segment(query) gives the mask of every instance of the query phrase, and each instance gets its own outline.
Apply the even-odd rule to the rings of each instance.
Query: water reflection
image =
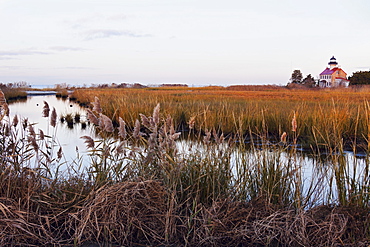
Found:
[[[257,144],[253,143],[249,148],[242,149],[238,148],[231,149],[228,143],[224,143],[214,150],[214,154],[220,155],[230,166],[236,184],[242,180],[248,171],[252,176],[255,170],[257,170],[260,164],[275,165],[278,171],[295,174],[297,173],[303,185],[302,189],[302,193],[306,195],[311,193],[315,193],[313,202],[320,203],[320,200],[324,200],[328,198],[335,200],[338,196],[334,187],[337,186],[337,181],[344,180],[344,188],[348,188],[352,186],[349,182],[355,181],[357,186],[363,186],[360,184],[367,184],[366,180],[370,171],[368,157],[366,153],[356,156],[351,152],[345,152],[342,154],[330,153],[306,152],[299,146],[286,147],[275,144]],[[95,130],[93,126],[87,124],[85,109],[70,101],[56,98],[54,95],[44,95],[28,97],[27,101],[18,101],[9,105],[11,117],[18,115],[19,118],[23,119],[27,118],[30,123],[36,123],[35,130],[42,129],[46,135],[56,136],[58,144],[62,146],[66,161],[71,164],[76,158],[76,148],[82,153],[84,158],[75,163],[83,164],[84,169],[88,167],[89,158],[86,154],[86,149],[84,140],[79,138],[86,135],[90,136],[96,140]],[[177,142],[180,155],[195,154],[199,153],[200,160],[211,160],[215,157],[207,156],[207,151],[210,147],[190,138],[187,140],[181,140]],[[63,121],[59,121],[56,128],[50,126],[50,119],[42,116],[44,101],[48,102],[50,109],[56,108],[58,119],[63,118]],[[247,148],[246,142],[239,145]],[[280,170],[285,166],[289,170]],[[145,154],[145,149],[140,153]],[[69,125],[68,122],[74,123]]]
[[[232,174],[235,188],[238,188],[245,183],[249,183],[255,177],[260,182],[263,180],[262,175],[268,170],[272,171],[268,176],[277,183],[281,183],[281,178],[289,181],[290,186],[295,189],[299,186],[299,192],[303,198],[307,198],[305,204],[309,207],[322,204],[326,204],[337,203],[340,197],[338,193],[345,190],[362,189],[362,186],[368,186],[369,180],[370,169],[368,156],[364,153],[355,156],[353,152],[346,151],[342,153],[320,153],[297,148],[288,147],[277,144],[259,145],[237,145],[232,148],[226,143],[219,145],[214,150],[201,142],[182,140],[178,142],[179,153],[191,156],[195,153],[202,158],[200,160],[212,159],[207,152],[215,153],[219,152],[228,157],[228,160]],[[246,180],[247,177],[252,179]],[[346,196],[351,197],[348,193]]]
[[[88,125],[87,123],[85,110],[77,104],[64,99],[57,98],[55,95],[36,95],[27,97],[27,101],[17,101],[9,104],[10,116],[12,118],[16,115],[21,119],[27,118],[30,123],[35,123],[34,127],[37,133],[40,128],[46,135],[55,136],[58,144],[62,147],[66,160],[70,161],[76,158],[76,148],[82,153],[86,152],[86,149],[83,140],[80,139],[81,136],[88,135],[95,138],[94,130],[93,126]],[[57,125],[55,129],[49,124],[50,119],[47,117],[42,117],[42,113],[44,105],[45,100],[49,105],[50,111],[55,107],[57,114]],[[67,115],[74,116],[79,115],[79,121],[74,121],[73,125],[68,125],[67,121],[61,122],[60,118]]]

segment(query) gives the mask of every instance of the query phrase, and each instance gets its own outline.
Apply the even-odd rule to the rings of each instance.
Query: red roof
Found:
[[[341,77],[336,77],[336,79],[340,79],[348,81],[350,80],[345,79],[347,78]]]
[[[322,75],[332,75],[336,70],[337,72],[338,68],[334,68],[331,70],[330,68],[326,68],[322,73],[319,74]]]

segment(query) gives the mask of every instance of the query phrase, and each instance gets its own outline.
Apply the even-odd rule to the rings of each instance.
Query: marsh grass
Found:
[[[68,98],[69,95],[68,90],[64,89],[62,90],[58,90],[56,94],[56,97],[64,99]]]
[[[192,118],[196,119],[193,131],[203,132],[207,129],[214,129],[227,134],[241,134],[246,137],[250,137],[250,132],[258,134],[263,133],[273,140],[278,141],[284,130],[288,135],[288,139],[293,140],[290,123],[286,119],[292,119],[294,112],[297,113],[297,120],[300,124],[297,133],[299,143],[307,147],[316,146],[323,148],[327,146],[333,147],[343,140],[343,145],[348,149],[352,148],[355,141],[357,147],[367,149],[368,130],[367,99],[370,95],[368,89],[359,90],[358,88],[349,89],[321,90],[291,90],[281,87],[273,90],[249,87],[243,88],[233,87],[227,88],[213,87],[211,88],[187,88],[159,89],[155,90],[147,89],[83,89],[74,91],[73,96],[78,101],[86,105],[94,101],[94,97],[98,96],[101,100],[101,105],[104,110],[104,114],[110,117],[114,123],[118,123],[118,117],[125,119],[127,125],[133,128],[136,120],[140,118],[139,114],[150,115],[150,109],[154,109],[157,102],[161,102],[162,111],[165,116],[170,115],[173,119],[175,128],[179,130],[188,130],[187,122]]]
[[[12,88],[4,87],[0,89],[4,94],[5,98],[9,101],[13,101],[15,100],[28,98],[27,97],[26,89],[22,88]]]
[[[62,123],[66,123],[68,128],[73,128],[75,124],[77,124],[81,123],[81,126],[85,128],[86,128],[86,124],[85,122],[81,122],[81,114],[79,113],[75,113],[73,114],[70,113],[60,116],[60,122]]]
[[[221,128],[208,128],[205,122],[209,116],[205,113],[204,118],[189,118],[187,127],[192,131],[180,141],[181,133],[176,131],[176,121],[162,109],[162,104],[155,104],[152,112],[139,115],[131,127],[128,123],[131,119],[120,118],[113,120],[106,115],[100,99],[94,97],[92,107],[88,114],[89,121],[96,126],[100,138],[83,137],[89,153],[90,164],[83,170],[77,158],[75,163],[69,163],[63,159],[62,150],[56,145],[55,137],[44,135],[25,119],[9,119],[6,115],[6,101],[2,100],[1,114],[0,143],[0,244],[5,245],[42,245],[46,246],[81,245],[88,242],[127,246],[146,245],[209,246],[314,246],[345,245],[352,246],[369,244],[369,197],[368,158],[356,165],[346,160],[343,150],[343,142],[327,145],[331,163],[320,163],[312,168],[312,179],[307,183],[303,182],[304,160],[296,147],[304,124],[299,110],[291,111],[279,131],[283,136],[275,143],[269,142],[270,121],[265,113],[261,118],[261,126],[257,128],[251,127],[246,131],[244,126],[236,125],[239,132],[235,135],[224,136]],[[317,132],[319,136],[340,140],[326,132]],[[250,134],[251,150],[245,142],[246,132]],[[51,129],[56,127],[52,116],[50,120]],[[233,121],[244,124],[235,115]],[[202,132],[192,126],[201,126]]]

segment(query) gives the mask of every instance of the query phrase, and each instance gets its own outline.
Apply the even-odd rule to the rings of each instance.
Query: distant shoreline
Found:
[[[41,96],[48,95],[56,95],[56,91],[26,91],[28,97],[29,96],[39,96],[43,95]]]

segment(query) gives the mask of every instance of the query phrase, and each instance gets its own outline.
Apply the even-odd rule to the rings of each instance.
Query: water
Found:
[[[70,160],[76,157],[76,147],[80,153],[86,153],[86,148],[84,142],[80,137],[85,135],[97,138],[94,127],[88,124],[86,118],[86,110],[77,104],[68,100],[58,98],[53,95],[54,91],[46,92],[41,90],[39,95],[36,91],[31,91],[32,93],[27,98],[27,100],[17,101],[9,104],[10,116],[12,118],[16,115],[21,119],[27,118],[30,123],[35,123],[34,127],[37,133],[39,129],[43,130],[46,135],[56,135],[57,141],[62,147],[67,160]],[[50,111],[55,107],[58,117],[57,125],[55,130],[49,123],[50,118],[42,117],[42,113],[44,105],[45,100],[49,105]],[[62,123],[59,118],[68,114],[75,115],[77,112],[81,117],[80,123],[76,123],[72,126],[68,126],[66,122]],[[351,163],[355,163],[357,158],[367,158],[365,153],[356,154],[356,158],[352,152],[346,152],[345,154]],[[310,163],[317,162],[316,157],[314,157],[308,152],[302,152],[302,155],[309,154],[303,158],[305,163]],[[183,140],[177,143],[181,150],[188,146]],[[86,128],[83,128],[83,123],[86,123]]]
[[[69,101],[60,99],[52,95],[38,95],[36,96],[29,96],[26,101],[20,101],[12,103],[9,106],[11,119],[16,115],[21,119],[27,118],[30,123],[35,123],[34,127],[37,134],[39,129],[43,130],[46,135],[56,136],[56,143],[62,147],[66,163],[70,164],[74,162],[84,168],[88,168],[90,163],[84,140],[79,137],[87,135],[96,140],[100,138],[95,135],[95,128],[88,123],[84,129],[82,123],[87,123],[86,117],[86,111],[77,104]],[[334,167],[338,165],[339,161],[334,159],[342,159],[345,166],[347,178],[352,179],[360,184],[365,184],[362,180],[367,178],[363,176],[369,168],[367,154],[355,155],[351,152],[345,152],[343,156],[337,154],[315,155],[311,153],[304,153],[298,148],[295,149],[297,153],[295,156],[289,156],[288,152],[277,151],[270,147],[266,147],[262,148],[257,146],[254,151],[243,150],[244,154],[236,149],[231,152],[230,163],[234,177],[244,176],[243,171],[239,172],[237,168],[245,166],[251,169],[256,169],[256,164],[263,164],[263,157],[268,156],[269,163],[272,161],[281,166],[292,164],[302,170],[303,193],[309,193],[310,185],[321,184],[317,187],[322,189],[314,193],[317,193],[317,198],[328,198],[324,194],[331,193],[330,186],[335,186],[336,180],[329,181],[334,177]],[[212,158],[207,156],[205,146],[199,145],[194,142],[187,140],[181,140],[176,143],[180,153],[203,152],[207,160]],[[44,101],[48,102],[50,109],[55,108],[58,116],[58,120],[56,128],[50,126],[50,119],[42,116]],[[60,117],[69,114],[74,115],[77,113],[81,115],[81,122],[69,127],[66,123],[60,122]],[[225,143],[225,145],[217,151],[228,150],[229,146]],[[334,199],[338,196],[334,194],[329,197]],[[80,154],[82,158],[77,160]]]
[[[77,104],[69,101],[60,99],[52,95],[38,95],[36,96],[28,96],[27,101],[19,101],[9,104],[10,114],[11,120],[16,114],[19,119],[28,119],[29,123],[35,123],[34,128],[37,134],[40,128],[46,135],[52,136],[56,136],[56,142],[62,147],[65,158],[69,162],[77,157],[76,148],[82,154],[86,153],[86,150],[84,142],[80,137],[86,135],[95,138],[94,127],[87,124],[85,129],[81,126],[87,122],[85,109],[81,107]],[[42,117],[42,115],[45,100],[49,104],[50,114],[54,106],[57,113],[57,125],[55,128],[50,125],[50,119],[46,117]],[[66,122],[62,123],[59,118],[68,114],[74,115],[77,113],[81,115],[81,122],[69,127]]]
[[[47,85],[39,84],[41,85],[31,85],[31,88],[39,90],[41,89],[50,88],[55,88],[56,85],[51,84]]]

